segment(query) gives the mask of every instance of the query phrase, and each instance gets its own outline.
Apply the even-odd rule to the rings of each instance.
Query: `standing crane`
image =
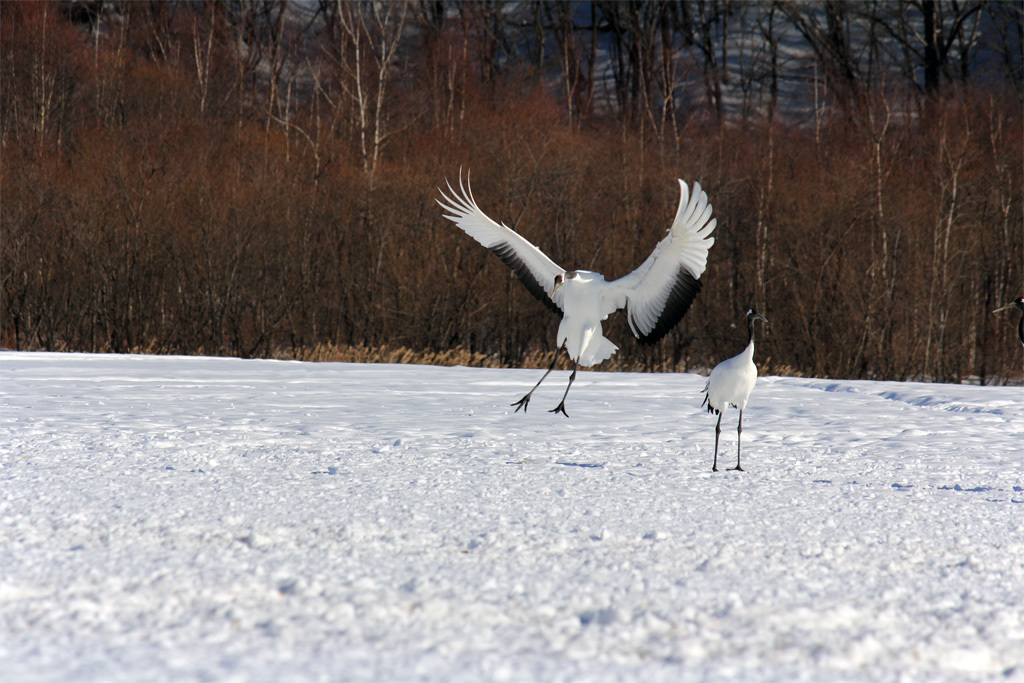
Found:
[[[549,412],[566,414],[565,401],[580,365],[591,367],[611,357],[619,347],[603,336],[601,324],[613,312],[624,309],[631,330],[641,343],[654,344],[665,336],[685,315],[701,288],[700,277],[706,267],[708,252],[715,240],[710,235],[716,225],[706,193],[695,182],[691,196],[687,184],[680,179],[681,198],[674,221],[648,258],[633,272],[609,283],[600,273],[581,269],[567,270],[555,263],[539,249],[512,229],[494,221],[481,211],[471,193],[468,178],[464,187],[460,173],[458,192],[447,182],[449,194],[440,189],[443,200],[437,202],[448,212],[444,215],[480,244],[493,252],[516,274],[531,293],[561,318],[556,337],[557,347],[551,365],[533,388],[513,405],[526,411],[532,394],[554,368],[563,348],[575,364],[561,402]]]
[[[715,453],[712,471],[718,472],[717,458],[721,428],[722,414],[729,405],[739,408],[739,417],[737,429],[737,465],[732,470],[743,471],[740,459],[740,439],[742,431],[743,412],[756,382],[757,370],[753,361],[754,347],[754,321],[759,320],[767,324],[767,320],[752,307],[746,314],[748,342],[744,350],[738,355],[721,362],[712,370],[704,389],[705,396],[702,405],[707,405],[708,412],[718,414],[718,419],[715,431]]]
[[[1024,345],[1024,296],[1020,296],[1011,303],[997,309],[992,312],[997,313],[1015,308],[1022,312],[1021,318],[1018,324],[1018,334],[1021,344]]]

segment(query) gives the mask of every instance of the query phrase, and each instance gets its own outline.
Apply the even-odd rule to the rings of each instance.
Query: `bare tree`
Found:
[[[947,81],[967,81],[971,54],[978,46],[978,33],[981,14],[987,3],[982,0],[913,0],[895,5],[882,5],[883,10],[877,12],[874,4],[868,19],[898,45],[904,56],[904,72],[910,82],[917,83],[913,72],[919,67],[924,70],[923,93],[928,98],[940,95],[944,75]],[[958,57],[960,64],[956,69],[952,69],[952,57],[955,53]],[[917,16],[912,16],[908,9],[914,10]]]
[[[941,123],[936,169],[940,201],[932,233],[930,287],[928,300],[927,331],[922,371],[926,377],[930,376],[945,380],[947,370],[943,359],[950,311],[949,298],[952,288],[950,271],[953,264],[951,249],[953,231],[961,210],[961,173],[970,150],[971,132],[968,120],[966,131],[960,131],[954,136],[947,128],[948,122],[944,119]]]
[[[850,40],[850,28],[853,6],[840,0],[826,0],[823,7],[825,22],[821,23],[817,4],[800,4],[787,0],[781,6],[786,17],[801,34],[813,50],[819,63],[832,85],[832,89],[842,110],[851,116],[863,101],[863,79],[859,60],[854,51],[855,47]]]
[[[331,53],[335,65],[342,74],[340,82],[344,94],[355,106],[357,141],[364,171],[372,178],[376,170],[382,150],[391,134],[386,99],[388,87],[393,74],[408,14],[408,3],[403,1],[382,3],[369,0],[350,2],[335,0],[333,5],[323,4],[322,9],[327,19],[328,28],[336,31],[332,38],[334,44]]]

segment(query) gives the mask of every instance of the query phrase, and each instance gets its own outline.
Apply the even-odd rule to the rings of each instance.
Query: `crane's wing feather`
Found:
[[[708,251],[715,241],[710,235],[718,222],[712,218],[712,207],[698,183],[694,183],[692,197],[685,182],[680,179],[681,197],[676,216],[666,236],[657,245],[649,257],[633,272],[610,283],[603,298],[605,312],[625,308],[630,328],[641,343],[654,344],[663,337],[683,318],[703,285],[699,279],[706,267]]]
[[[561,291],[552,299],[555,276],[566,272],[539,249],[515,231],[494,221],[481,211],[473,198],[468,181],[463,185],[460,172],[459,191],[455,190],[450,183],[446,181],[450,195],[440,190],[443,200],[436,200],[446,212],[445,217],[452,221],[461,229],[495,254],[516,274],[531,293],[558,315],[562,315],[561,301],[562,297]]]

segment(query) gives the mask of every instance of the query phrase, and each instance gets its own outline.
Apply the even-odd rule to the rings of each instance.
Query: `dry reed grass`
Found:
[[[499,355],[475,352],[459,347],[438,351],[412,349],[404,346],[387,346],[339,345],[331,343],[322,343],[314,346],[285,351],[280,350],[272,356],[278,359],[319,362],[378,363],[432,365],[446,367],[460,366],[465,367],[494,368],[516,367],[530,369],[546,369],[551,365],[554,350],[534,350],[527,353],[521,363],[512,366],[501,361]],[[601,364],[597,369],[602,371],[623,372],[677,372],[686,370],[700,372],[700,368],[689,367],[667,361],[642,362],[625,357],[615,356]],[[556,367],[562,370],[572,370],[572,363],[565,354],[560,354]],[[790,367],[790,374],[798,374]]]

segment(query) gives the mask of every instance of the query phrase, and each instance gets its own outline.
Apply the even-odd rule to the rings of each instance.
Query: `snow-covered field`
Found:
[[[715,420],[699,408],[703,376],[582,372],[566,401],[570,419],[545,412],[560,399],[568,373],[554,373],[535,395],[527,416],[508,407],[536,381],[541,371],[282,362],[180,357],[2,353],[0,359],[0,670],[3,681],[310,680],[550,681],[906,681],[1024,680],[1024,390],[1012,388],[764,377],[755,390],[744,418],[744,472],[710,472]],[[735,464],[735,410],[723,419],[722,463]]]

